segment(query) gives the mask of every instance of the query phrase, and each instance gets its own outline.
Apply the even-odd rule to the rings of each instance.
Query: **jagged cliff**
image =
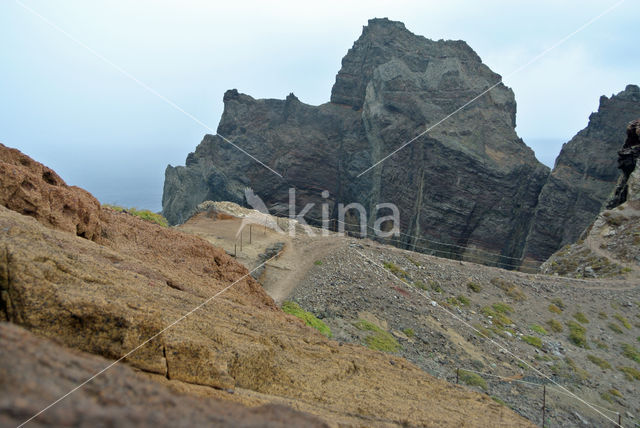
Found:
[[[184,222],[203,200],[226,200],[242,203],[244,187],[250,187],[270,206],[288,203],[288,188],[295,187],[298,207],[315,201],[309,217],[320,217],[320,203],[327,202],[334,218],[337,204],[359,202],[368,208],[371,218],[376,203],[389,202],[397,205],[401,214],[401,232],[424,239],[402,236],[400,245],[421,250],[438,250],[437,255],[478,257],[462,247],[478,247],[502,255],[493,261],[508,265],[521,255],[541,189],[549,173],[515,132],[516,104],[512,90],[501,84],[375,168],[360,177],[360,173],[500,80],[464,41],[433,41],[410,33],[402,23],[383,19],[372,19],[344,58],[331,94],[331,102],[318,106],[305,105],[292,94],[284,100],[258,100],[233,90],[225,92],[223,113],[217,132],[282,174],[280,178],[217,136],[207,135],[195,151],[188,156],[185,167],[167,167],[162,211],[172,224]],[[331,193],[326,200],[320,195],[323,189]]]
[[[625,130],[628,122],[640,116],[640,88],[635,85],[628,85],[625,90],[609,98],[605,96],[601,97],[598,111],[590,115],[588,125],[564,145],[556,161],[555,166],[540,195],[532,229],[527,239],[525,253],[526,257],[538,260],[544,260],[561,247],[576,241],[580,235],[594,220],[611,196],[619,176],[617,165],[617,152],[625,139]]]

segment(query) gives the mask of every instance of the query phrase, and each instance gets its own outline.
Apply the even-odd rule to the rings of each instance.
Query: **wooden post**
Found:
[[[237,255],[237,240],[235,244],[234,242],[234,259]]]
[[[618,427],[622,428],[620,427],[622,427],[621,420],[621,413],[618,412]]]
[[[542,428],[544,428],[545,422],[546,401],[546,385],[543,385],[543,397],[542,416]]]
[[[240,234],[240,250],[242,253],[243,241],[242,243],[243,239],[243,229]]]
[[[250,235],[249,244],[252,244],[252,225],[250,225]]]
[[[459,368],[457,368],[456,371],[456,384],[460,383],[459,382]]]

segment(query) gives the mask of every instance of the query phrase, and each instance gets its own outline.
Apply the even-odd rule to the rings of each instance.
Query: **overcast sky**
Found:
[[[62,0],[20,0],[29,7],[216,130],[221,113],[223,92],[231,87],[257,98],[283,98],[293,91],[303,103],[316,104],[327,103],[341,60],[372,16],[402,21],[410,31],[432,39],[464,39],[492,70],[505,77],[505,83],[514,89],[518,106],[517,131],[542,162],[551,166],[563,143],[586,125],[589,114],[597,109],[599,96],[620,92],[629,83],[640,84],[638,0],[628,0],[519,73],[512,72],[616,3],[612,1],[442,1],[284,2],[120,0],[104,1]],[[159,210],[165,165],[181,165],[208,130],[174,109],[13,1],[1,0],[0,9],[0,142],[19,149],[56,170],[69,183],[86,188],[102,201]]]

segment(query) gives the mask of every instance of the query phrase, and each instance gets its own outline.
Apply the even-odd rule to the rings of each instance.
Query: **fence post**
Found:
[[[237,240],[235,244],[234,242],[234,259],[237,255]]]
[[[618,412],[618,427],[622,428],[620,427],[622,427],[621,420],[621,414],[622,413]]]
[[[544,428],[545,422],[546,401],[546,385],[543,385],[543,397],[542,416],[542,428]]]
[[[456,384],[460,383],[459,382],[459,368],[457,368],[456,371]]]
[[[243,230],[241,230],[240,237],[240,250],[242,253],[243,245]]]
[[[252,244],[252,225],[250,225],[250,235],[249,244]]]

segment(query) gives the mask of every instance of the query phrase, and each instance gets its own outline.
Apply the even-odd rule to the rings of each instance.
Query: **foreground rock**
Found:
[[[147,222],[127,214],[105,209],[100,210],[101,244],[62,230],[56,230],[20,213],[0,206],[0,318],[22,326],[36,334],[54,339],[62,345],[112,359],[119,358],[144,341],[160,334],[124,360],[131,366],[164,379],[224,390],[235,389],[236,394],[260,398],[264,402],[283,402],[297,409],[312,413],[333,424],[360,425],[530,426],[528,422],[484,396],[433,378],[406,360],[329,340],[297,319],[282,313],[245,269],[222,251],[201,239]]]
[[[28,426],[71,426],[84,427],[107,426],[146,426],[150,427],[201,426],[272,427],[302,426],[319,427],[327,426],[317,418],[294,411],[284,406],[270,405],[251,408],[227,401],[194,397],[176,393],[168,388],[145,378],[126,365],[116,365],[103,376],[98,377],[32,421]],[[109,365],[111,361],[98,357],[64,348],[49,340],[40,338],[13,324],[0,323],[0,426],[16,426],[24,422]]]
[[[582,233],[594,220],[611,196],[619,176],[616,159],[618,151],[625,138],[625,130],[628,123],[640,116],[640,87],[633,85],[628,85],[625,90],[609,98],[602,95],[598,111],[590,116],[588,125],[563,146],[562,150],[540,196],[532,229],[527,239],[525,256],[532,259],[544,260],[561,247],[576,241]]]
[[[217,136],[206,135],[196,150],[187,157],[186,167],[167,167],[163,198],[163,213],[172,224],[185,223],[200,202],[207,200],[244,203],[244,188],[251,187],[267,206],[286,207],[289,188],[295,187],[298,208],[316,202],[308,218],[321,218],[321,203],[328,203],[332,219],[337,217],[337,204],[361,203],[369,213],[368,226],[373,227],[376,214],[376,203],[394,203],[401,212],[401,231],[410,235],[390,243],[447,257],[458,257],[513,266],[521,254],[540,191],[549,172],[515,133],[516,105],[513,92],[501,83],[460,112],[361,177],[360,173],[500,80],[464,41],[433,41],[410,33],[402,23],[381,19],[372,19],[344,58],[331,94],[331,102],[318,106],[305,105],[292,94],[284,100],[258,100],[232,89],[224,94],[224,111],[217,131],[281,174],[280,178]],[[359,218],[351,211],[346,220],[355,224]],[[475,247],[490,251],[495,255],[474,251]],[[322,190],[329,190],[329,198],[321,197]]]

